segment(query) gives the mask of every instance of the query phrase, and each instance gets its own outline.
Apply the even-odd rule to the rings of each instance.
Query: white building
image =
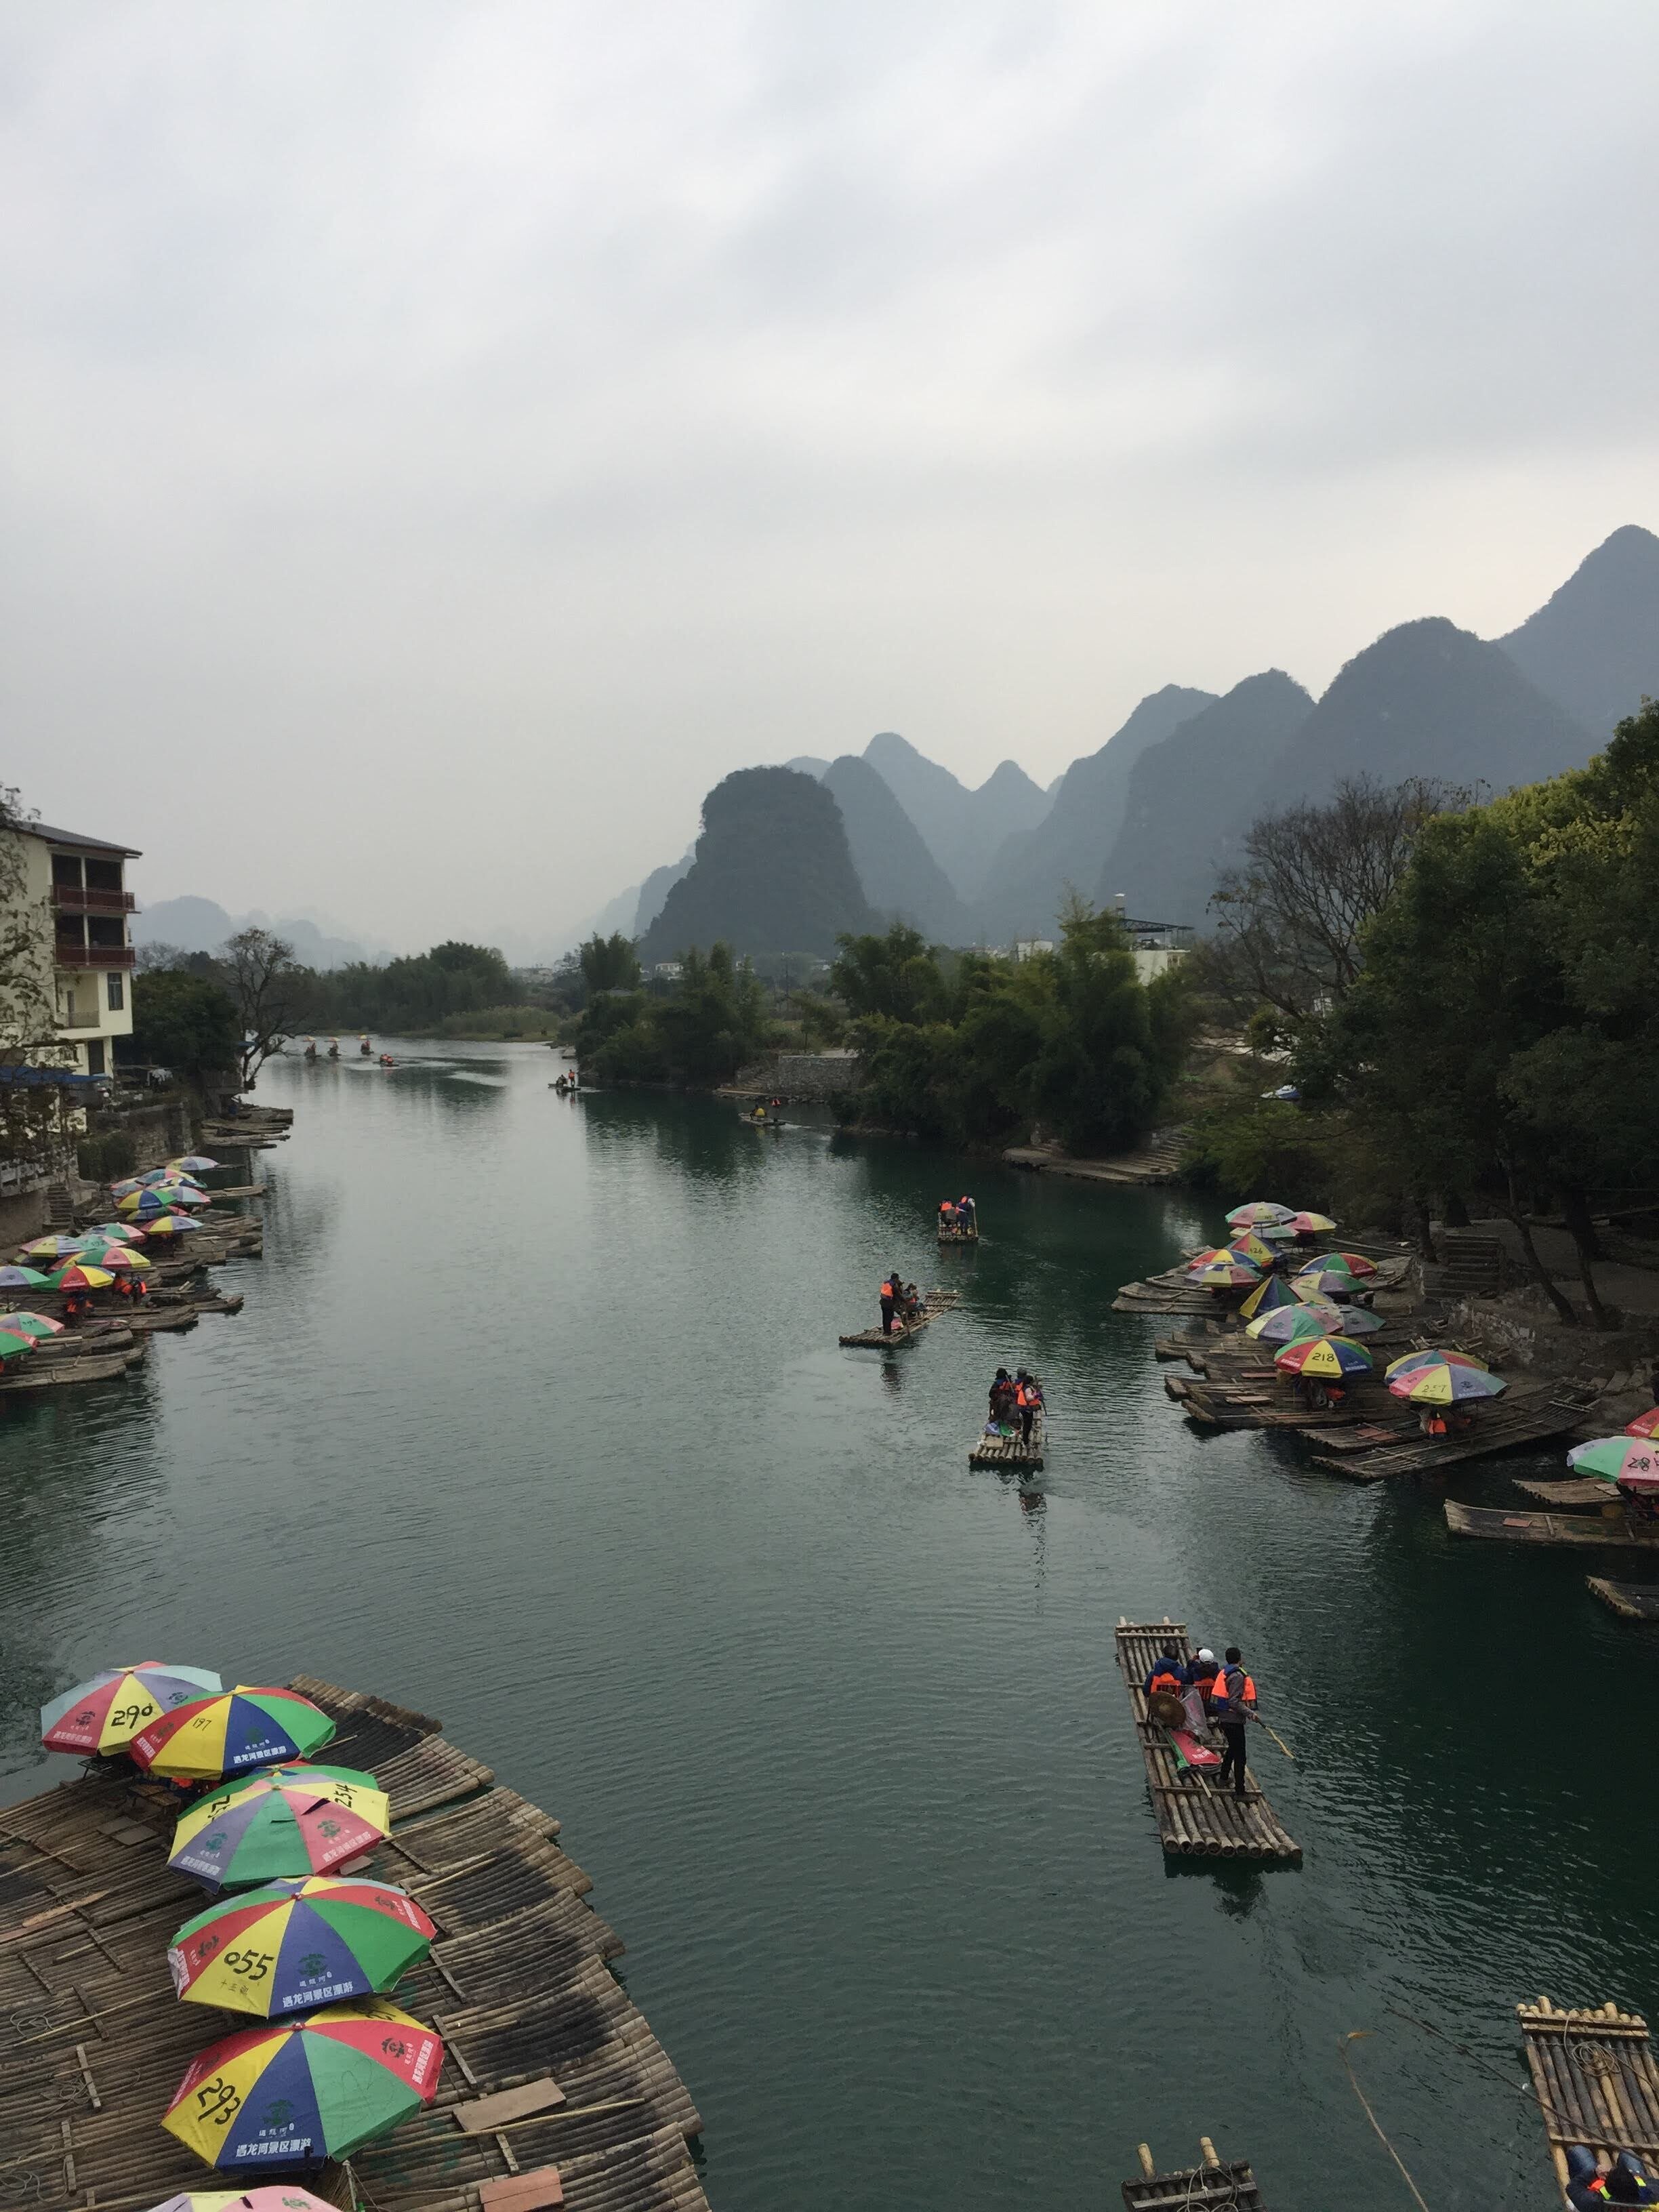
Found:
[[[71,1051],[73,1069],[94,1077],[112,1073],[112,1040],[132,1032],[132,976],[137,955],[130,941],[127,918],[135,908],[134,896],[125,885],[125,861],[140,855],[131,848],[27,821],[15,829],[25,860],[24,895],[29,911],[39,918],[42,988],[52,996],[58,1041]]]

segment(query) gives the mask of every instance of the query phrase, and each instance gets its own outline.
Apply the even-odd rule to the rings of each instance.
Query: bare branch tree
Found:
[[[1364,775],[1342,781],[1328,804],[1304,802],[1258,818],[1245,838],[1245,864],[1222,874],[1210,902],[1224,947],[1224,960],[1255,1000],[1297,1025],[1352,988],[1361,969],[1363,931],[1401,880],[1421,824],[1435,815],[1473,805],[1474,791],[1419,778],[1387,787]]]
[[[25,833],[34,817],[22,808],[16,789],[0,786],[0,1069],[35,1069],[70,1065],[74,1053],[59,1038],[53,959],[54,921],[50,894],[31,895]],[[21,1078],[0,1079],[0,1193],[25,1188],[44,1170],[56,1171],[71,1158],[76,1121],[66,1108],[61,1089]]]
[[[305,971],[295,964],[292,944],[258,927],[248,927],[229,939],[222,956],[228,989],[237,1007],[241,1035],[240,1082],[243,1088],[252,1088],[260,1066],[293,1031],[298,1014]]]

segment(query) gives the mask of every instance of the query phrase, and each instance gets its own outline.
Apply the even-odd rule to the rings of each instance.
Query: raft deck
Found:
[[[518,2212],[562,2203],[572,2212],[708,2212],[686,2142],[702,2129],[690,2096],[645,2021],[607,1968],[623,1945],[584,1901],[592,1882],[556,1844],[559,1824],[441,1735],[436,1721],[303,1676],[292,1685],[337,1718],[330,1759],[374,1771],[391,1796],[393,1833],[374,1854],[373,1875],[406,1886],[438,1923],[440,1940],[393,1992],[394,2001],[437,2029],[447,2045],[435,2104],[307,2184],[326,2201],[402,2212],[507,2212],[489,2188],[516,2177]],[[11,2022],[0,2087],[0,2138],[43,2212],[133,2212],[209,2184],[208,2170],[158,2124],[186,2064],[234,2023],[174,1996],[165,1953],[174,1929],[203,1905],[202,1891],[163,1864],[177,1804],[134,1778],[125,1762],[97,1762],[85,1776],[0,1812],[0,2014]]]
[[[1631,2150],[1648,2162],[1659,2157],[1659,2074],[1644,2018],[1620,2011],[1610,2002],[1592,2010],[1560,2009],[1542,1996],[1536,2003],[1516,2006],[1532,2084],[1542,2115],[1553,2162],[1565,2197],[1567,2146],[1583,2143],[1611,2160],[1620,2150]]]
[[[891,1333],[884,1333],[880,1327],[838,1337],[838,1344],[843,1347],[884,1349],[910,1341],[932,1322],[959,1303],[960,1292],[938,1287],[925,1293],[923,1310],[914,1322],[905,1324],[896,1322]]]
[[[969,1449],[968,1463],[970,1468],[1014,1467],[1040,1471],[1044,1468],[1045,1417],[1039,1412],[1034,1425],[1030,1446],[1022,1443],[1018,1435],[993,1437],[981,1433]]]
[[[1167,1855],[1217,1856],[1300,1863],[1302,1850],[1279,1824],[1251,1771],[1247,1771],[1245,1798],[1219,1790],[1200,1775],[1182,1770],[1164,1729],[1149,1718],[1142,1685],[1166,1643],[1173,1644],[1183,1661],[1193,1656],[1183,1626],[1166,1620],[1161,1623],[1133,1625],[1121,1620],[1115,1632],[1116,1651],[1139,1740],[1163,1849]]]
[[[1626,1618],[1659,1620],[1659,1585],[1637,1584],[1591,1576],[1585,1578],[1588,1589],[1611,1609]]]
[[[1626,1518],[1613,1522],[1598,1516],[1527,1511],[1510,1513],[1446,1501],[1443,1510],[1447,1525],[1454,1534],[1522,1543],[1598,1547],[1626,1547],[1659,1551],[1659,1522],[1638,1523]]]
[[[976,1224],[973,1228],[951,1228],[940,1225],[937,1232],[938,1241],[940,1245],[975,1243],[980,1239]]]
[[[1200,2137],[1201,2164],[1197,2167],[1159,2173],[1146,2143],[1136,2147],[1142,2171],[1139,2178],[1122,2183],[1123,2200],[1130,2212],[1267,2212],[1249,2162],[1221,2160],[1209,2136]]]

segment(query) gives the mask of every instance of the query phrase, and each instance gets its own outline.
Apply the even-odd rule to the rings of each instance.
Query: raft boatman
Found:
[[[1595,2153],[1586,2145],[1570,2145],[1565,2151],[1568,2176],[1565,2194],[1575,2212],[1601,2212],[1608,2204],[1659,2205],[1659,2185],[1632,2152],[1621,2150],[1607,2172],[1598,2172]]]
[[[896,1279],[890,1275],[883,1279],[879,1287],[879,1297],[882,1332],[885,1335],[892,1334],[897,1289]]]
[[[1227,1748],[1216,1778],[1217,1787],[1224,1788],[1231,1772],[1236,1797],[1243,1799],[1246,1793],[1246,1723],[1255,1716],[1257,1692],[1253,1680],[1243,1667],[1241,1649],[1231,1645],[1210,1688],[1210,1717],[1223,1736]]]

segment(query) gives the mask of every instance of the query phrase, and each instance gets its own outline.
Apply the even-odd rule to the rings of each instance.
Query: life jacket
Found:
[[[1218,1671],[1211,1686],[1212,1697],[1231,1705],[1253,1708],[1257,1701],[1257,1692],[1252,1678],[1242,1666],[1224,1666]],[[1242,1677],[1242,1687],[1237,1698],[1229,1695],[1228,1678],[1235,1673]]]
[[[896,1295],[895,1286],[891,1279],[884,1279],[880,1285],[878,1295],[880,1298],[889,1300],[894,1298]]]
[[[1427,1434],[1433,1436],[1443,1436],[1448,1433],[1448,1423],[1443,1414],[1437,1413],[1431,1415],[1425,1425]]]
[[[1160,1662],[1158,1671],[1152,1675],[1148,1690],[1149,1696],[1165,1691],[1179,1695],[1183,1686],[1179,1674],[1172,1671],[1167,1662]]]

